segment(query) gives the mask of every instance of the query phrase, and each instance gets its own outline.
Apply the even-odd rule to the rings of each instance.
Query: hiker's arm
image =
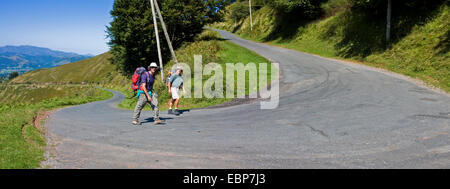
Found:
[[[144,92],[148,99],[148,101],[151,101],[152,100],[149,94],[148,93],[146,86],[146,83],[144,83],[142,84]]]
[[[186,93],[184,86],[184,84],[182,84],[183,93]]]
[[[171,94],[171,81],[169,79],[168,88],[168,93]]]

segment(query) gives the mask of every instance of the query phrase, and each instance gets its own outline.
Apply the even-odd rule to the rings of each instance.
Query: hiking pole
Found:
[[[166,26],[161,13],[160,10],[157,0],[154,0],[155,5],[157,13],[161,23],[163,31],[164,31],[165,37],[167,41],[170,51],[172,55],[173,61],[174,59],[175,64],[179,64],[178,63],[176,56],[174,52],[173,47],[168,34]]]
[[[160,46],[159,36],[157,23],[156,18],[154,5],[154,1],[152,0],[150,0],[151,4],[151,6],[153,18],[154,25],[156,37],[157,43],[158,54],[160,67],[161,73],[161,82],[165,83],[164,82],[164,78],[163,69],[162,58]]]

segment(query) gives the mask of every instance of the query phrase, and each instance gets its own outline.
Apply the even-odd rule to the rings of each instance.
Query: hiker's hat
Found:
[[[152,62],[149,67],[152,68],[158,68],[158,65],[154,62]]]

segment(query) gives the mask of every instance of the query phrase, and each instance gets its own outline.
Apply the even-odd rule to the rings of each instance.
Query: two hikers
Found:
[[[137,91],[137,95],[138,101],[134,110],[133,117],[133,124],[136,125],[140,124],[139,121],[140,114],[147,103],[150,105],[153,111],[154,124],[158,124],[162,123],[159,117],[158,96],[153,89],[153,86],[155,82],[155,75],[158,68],[157,64],[153,62],[148,68],[148,71],[141,67],[136,70],[133,76],[133,83],[132,88]],[[179,91],[181,88],[185,94],[182,75],[183,71],[182,68],[178,67],[175,72],[169,77],[167,83],[168,89],[169,94],[171,94],[171,98],[169,101],[169,114],[181,115],[178,109],[178,105],[180,100],[180,96]],[[173,112],[172,109],[173,105],[175,105],[175,109]]]
[[[178,107],[180,99],[180,91],[178,90],[182,89],[183,91],[183,93],[185,93],[185,89],[184,88],[182,75],[183,71],[181,67],[179,67],[175,70],[177,71],[171,75],[168,80],[167,87],[168,85],[168,91],[170,95],[171,93],[171,99],[169,99],[169,107],[168,114],[180,115],[180,112],[178,111]],[[173,105],[175,106],[175,110],[172,111],[172,107]]]
[[[144,71],[139,75],[138,84],[139,82],[137,95],[138,101],[135,108],[133,116],[133,122],[131,122],[135,125],[139,125],[139,118],[142,110],[145,106],[148,103],[151,107],[153,111],[154,119],[154,124],[159,124],[163,122],[159,119],[158,96],[155,92],[154,93],[153,86],[155,81],[155,77],[156,71],[158,67],[156,63],[151,63],[149,67],[148,68],[149,71]]]

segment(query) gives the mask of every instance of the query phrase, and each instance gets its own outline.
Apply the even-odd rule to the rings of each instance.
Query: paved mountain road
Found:
[[[273,110],[261,110],[258,102],[222,108],[192,110],[179,117],[175,117],[162,112],[161,116],[166,120],[167,124],[162,126],[153,126],[151,112],[144,112],[142,116],[151,118],[140,127],[131,125],[132,112],[115,108],[124,96],[114,91],[114,98],[104,101],[66,108],[56,112],[46,122],[50,135],[54,140],[54,156],[44,163],[52,168],[450,168],[450,98],[448,94],[439,93],[417,85],[395,74],[381,73],[365,66],[344,63],[299,52],[244,40],[224,31],[219,31],[224,38],[258,53],[280,64],[281,75],[280,82],[280,103],[278,108]]]

